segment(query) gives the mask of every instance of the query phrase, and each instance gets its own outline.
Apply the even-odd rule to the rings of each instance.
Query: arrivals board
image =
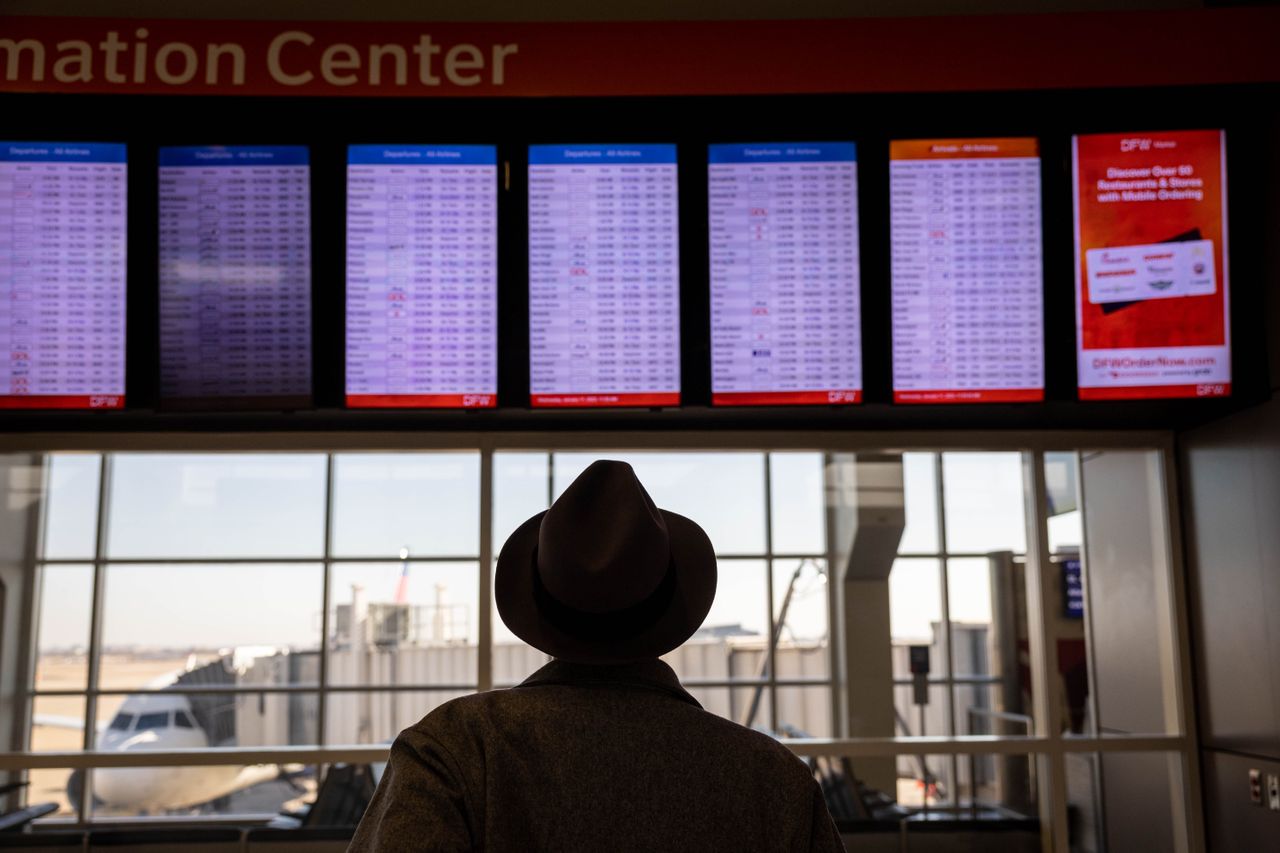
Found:
[[[0,345],[7,363],[0,388],[0,409],[123,408],[125,396],[126,244],[127,172],[124,144],[60,142],[0,142]]]
[[[891,251],[894,403],[974,403],[1039,401],[1044,399],[1043,272],[1040,168],[1037,139],[1031,138],[898,140],[890,143]]]
[[[679,268],[676,147],[664,144],[637,145],[536,145],[529,148],[530,404],[535,407],[660,406],[680,404]]]
[[[1085,400],[1228,396],[1231,390],[1231,370],[1227,236],[1225,134],[1218,130],[1083,135],[1072,138],[1075,243],[1077,344],[1079,397]]]
[[[311,397],[311,272],[309,160],[307,148],[299,146],[161,147],[159,154],[160,353],[160,393],[171,404],[197,406],[253,405],[306,406]]]
[[[852,142],[715,144],[709,147],[708,182],[711,309],[712,399],[714,405],[852,404],[860,401],[862,391],[856,148]]]
[[[358,145],[349,147],[347,174],[346,404],[350,407],[496,407],[497,375],[497,155],[493,146]]]

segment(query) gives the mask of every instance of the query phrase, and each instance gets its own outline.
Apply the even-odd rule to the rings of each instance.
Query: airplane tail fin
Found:
[[[402,572],[397,585],[394,600],[396,604],[404,604],[407,600],[407,595],[409,563],[406,561],[402,563]]]

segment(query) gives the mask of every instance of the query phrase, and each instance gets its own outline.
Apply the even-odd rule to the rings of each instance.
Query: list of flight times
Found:
[[[1040,401],[1044,395],[1042,233],[1038,142],[1032,138],[893,141],[890,149],[894,401],[900,403],[967,403]]]
[[[237,405],[304,406],[311,398],[311,291],[309,151],[301,146],[162,147],[159,154],[160,300],[161,397],[180,405],[219,406],[234,398]]]
[[[493,146],[359,145],[349,147],[347,187],[347,298],[346,399],[348,407],[496,407],[497,373],[497,156]]]
[[[0,142],[0,348],[7,364],[0,380],[0,409],[122,408],[124,404],[125,365],[127,168],[124,144],[47,142]]]
[[[860,401],[862,390],[856,154],[853,142],[788,143],[711,145],[708,166],[713,405],[748,405],[853,404]]]
[[[536,145],[529,149],[530,404],[535,407],[660,406],[680,404],[679,272],[676,146],[649,143],[645,145]]]

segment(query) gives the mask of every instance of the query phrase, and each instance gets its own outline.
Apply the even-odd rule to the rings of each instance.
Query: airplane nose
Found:
[[[161,774],[157,774],[152,768],[104,768],[95,770],[92,777],[93,792],[96,798],[111,806],[137,808],[149,808],[151,804],[159,800],[163,792],[163,780]]]

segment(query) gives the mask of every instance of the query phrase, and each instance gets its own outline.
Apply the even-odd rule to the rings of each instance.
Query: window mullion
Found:
[[[87,663],[84,731],[82,744],[86,751],[94,750],[97,727],[96,723],[104,615],[105,589],[107,569],[107,546],[109,533],[111,477],[114,454],[104,452],[100,458],[95,538],[93,586],[91,596],[89,646],[87,654]],[[76,808],[80,821],[87,821],[91,802],[91,769],[86,768],[83,774]]]
[[[943,629],[945,677],[947,732],[952,737],[957,736],[953,639],[954,635],[950,609],[949,567],[943,453],[934,454],[935,474],[935,493],[938,543],[942,557],[940,561],[940,586]],[[956,805],[958,806],[959,763],[958,756],[952,754],[950,760],[951,786]],[[969,796],[975,796],[972,790]]]
[[[316,743],[323,746],[326,742],[328,690],[329,642],[330,627],[333,519],[335,499],[335,454],[329,452],[326,456],[326,467],[323,536],[323,579],[319,658],[317,681],[317,722]]]
[[[478,688],[481,692],[491,690],[493,686],[493,627],[492,623],[493,605],[492,601],[493,553],[493,447],[486,441],[480,448],[480,493],[479,546],[480,562],[477,624],[477,676]]]

